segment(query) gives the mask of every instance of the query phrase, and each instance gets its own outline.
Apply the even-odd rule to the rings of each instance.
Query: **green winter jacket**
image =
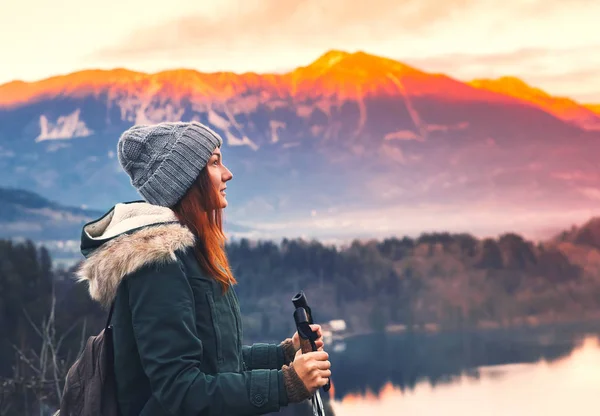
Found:
[[[78,278],[89,281],[90,296],[106,307],[116,301],[112,322],[114,329],[114,359],[119,406],[122,416],[144,415],[219,416],[258,415],[276,411],[289,403],[281,367],[291,360],[294,353],[290,338],[280,344],[266,344],[242,345],[243,330],[238,300],[233,287],[224,294],[216,281],[203,273],[193,255],[194,235],[179,223],[170,209],[137,201],[117,205],[101,218],[85,225],[82,234],[81,249],[86,259],[78,271]]]

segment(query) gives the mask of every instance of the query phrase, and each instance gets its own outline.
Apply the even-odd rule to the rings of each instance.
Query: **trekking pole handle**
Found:
[[[292,301],[296,309],[297,308],[304,308],[306,311],[309,324],[314,324],[313,320],[311,308],[308,306],[306,296],[303,291],[299,291],[292,299]]]
[[[294,313],[294,317],[298,333],[299,334],[300,346],[303,354],[317,350],[316,343],[315,344],[316,337],[316,333],[314,333],[310,327],[307,314],[305,310],[301,307],[297,307]]]
[[[310,307],[307,305],[306,296],[301,290],[292,300],[296,308],[294,312],[294,318],[299,336],[300,346],[303,354],[304,353],[318,350],[315,342],[317,338],[317,333],[310,328],[310,325],[313,324]],[[331,386],[329,378],[327,384],[323,388],[325,392],[329,391]]]

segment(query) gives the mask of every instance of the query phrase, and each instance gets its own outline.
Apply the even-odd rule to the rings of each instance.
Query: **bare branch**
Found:
[[[56,345],[56,348],[57,352],[60,351],[60,346],[61,348],[62,344],[66,338],[80,323],[80,321],[77,321],[67,329],[63,335],[61,335]],[[84,318],[84,332],[85,330],[85,320],[88,318]]]
[[[39,407],[40,415],[44,412],[45,403],[56,400],[60,401],[62,397],[61,385],[69,362],[60,359],[59,351],[63,343],[68,336],[77,326],[78,322],[74,323],[66,332],[57,337],[56,324],[56,299],[53,282],[52,286],[51,301],[47,317],[42,318],[41,322],[38,326],[27,311],[23,309],[24,314],[31,327],[40,338],[41,344],[38,351],[31,350],[26,354],[13,344],[19,360],[25,363],[30,369],[29,374],[18,374],[19,368],[14,367],[13,385],[17,385],[19,391],[23,388],[25,393],[32,392]],[[4,414],[5,403],[11,401],[10,397],[17,392],[6,393],[6,400],[4,386],[0,386],[2,390],[0,394],[0,416]],[[31,414],[28,409],[31,400],[24,398],[25,412]],[[84,320],[83,326],[85,331],[86,321]],[[14,401],[13,407],[18,404]]]
[[[26,356],[17,346],[13,344],[13,347],[19,356],[20,360],[21,360],[27,364],[32,370],[38,374],[41,374],[41,370],[34,365]]]
[[[40,329],[37,327],[33,321],[25,308],[22,308],[22,310],[26,318],[31,326],[37,334],[41,337],[43,337]]]
[[[34,359],[39,360],[40,360],[40,358],[38,354],[32,349],[30,349],[30,353],[33,357]]]
[[[49,322],[50,322],[47,333],[49,343],[48,344],[52,357],[54,382],[58,400],[60,401],[62,397],[62,392],[60,386],[60,378],[58,372],[59,366],[57,360],[57,351],[59,347],[55,347],[55,317],[56,301],[54,281],[53,279],[52,286],[52,295],[51,310]],[[64,339],[64,334],[59,342],[62,343],[62,339]]]

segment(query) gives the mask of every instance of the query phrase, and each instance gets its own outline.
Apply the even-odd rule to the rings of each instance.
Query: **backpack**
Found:
[[[119,416],[113,361],[114,354],[113,347],[113,328],[110,324],[114,308],[114,300],[111,305],[105,327],[98,335],[89,337],[81,355],[70,368],[67,374],[59,411],[54,416]]]

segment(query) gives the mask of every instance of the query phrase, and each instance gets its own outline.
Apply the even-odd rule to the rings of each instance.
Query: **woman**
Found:
[[[220,150],[222,139],[203,124],[178,122],[146,126],[134,126],[121,135],[118,145],[118,159],[145,201],[118,204],[102,217],[84,226],[81,247],[86,259],[78,272],[79,279],[89,281],[90,296],[107,307],[113,303],[114,359],[118,401],[122,415],[258,415],[277,411],[283,406],[305,400],[326,383],[331,374],[319,327],[312,326],[319,333],[318,351],[301,355],[297,333],[280,344],[257,344],[242,347],[242,321],[232,275],[224,249],[224,237],[221,226],[221,212],[227,205],[225,188],[232,175],[223,163]]]

